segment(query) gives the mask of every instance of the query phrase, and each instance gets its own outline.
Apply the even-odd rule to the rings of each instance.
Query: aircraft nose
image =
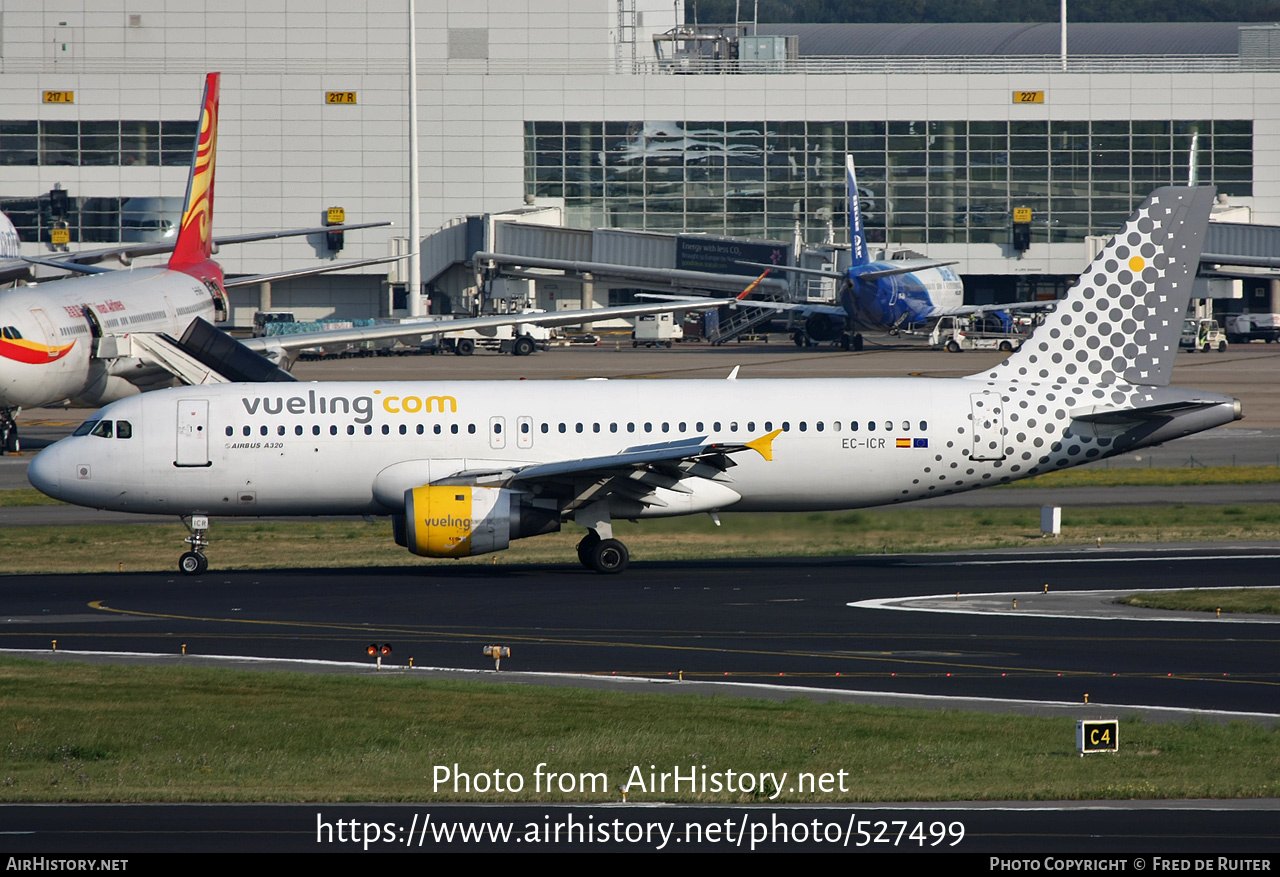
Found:
[[[29,465],[27,471],[28,480],[36,489],[49,496],[60,499],[61,473],[62,466],[61,461],[65,456],[58,442],[39,452]]]

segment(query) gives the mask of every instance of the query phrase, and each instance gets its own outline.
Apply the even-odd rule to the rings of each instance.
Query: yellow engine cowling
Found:
[[[416,555],[430,557],[466,557],[507,549],[510,540],[559,530],[559,513],[553,508],[539,508],[529,504],[524,496],[505,489],[465,486],[434,486],[426,485],[405,491],[405,514],[403,520],[403,543],[397,534],[397,541]]]

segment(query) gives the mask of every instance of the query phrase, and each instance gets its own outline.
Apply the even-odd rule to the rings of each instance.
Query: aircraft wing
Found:
[[[408,259],[408,254],[403,254],[372,259],[335,263],[274,273],[239,277],[224,281],[224,288],[232,288],[282,280],[334,272],[342,270]]]
[[[831,305],[743,299],[725,299],[713,299],[718,305],[751,307],[766,309],[782,312],[795,312],[805,315],[820,313],[843,318],[847,318],[847,312],[841,306]],[[638,298],[661,300],[689,300],[677,296],[655,293],[637,293]]]
[[[964,316],[979,315],[1002,311],[1021,311],[1050,309],[1056,306],[1059,300],[1028,302],[1017,302],[1002,304],[980,305],[967,305],[948,308],[936,308],[927,313],[926,319],[934,319],[947,316]]]
[[[174,248],[174,241],[161,242],[142,242],[95,250],[83,251],[57,259],[29,257],[24,261],[82,274],[102,273],[111,269],[89,268],[97,263],[113,258],[127,264],[134,258],[171,252]],[[394,223],[383,221],[367,223],[265,232],[250,233],[215,238],[213,242],[216,248],[224,245],[276,239],[287,237],[356,230],[367,228],[389,226]]]
[[[846,274],[839,272],[789,266],[782,266],[739,260],[735,260],[735,264],[739,264],[751,267],[769,269],[778,271],[845,280],[849,278]]]
[[[909,265],[884,270],[859,272],[854,278],[858,281],[872,281],[887,277],[910,273],[917,271],[954,265],[957,261],[926,262],[914,261]],[[761,263],[741,261],[736,263],[755,267],[770,268],[778,271],[845,280],[849,279],[848,275],[838,272],[787,266],[772,266]]]
[[[780,428],[745,443],[708,442],[705,436],[627,448],[613,455],[537,464],[504,470],[464,470],[433,482],[440,485],[461,484],[539,487],[538,495],[558,498],[564,510],[573,510],[610,497],[632,500],[646,506],[666,507],[668,503],[654,493],[659,488],[687,495],[695,492],[681,482],[688,478],[699,478],[722,482],[732,482],[726,471],[736,465],[731,456],[747,450],[755,451],[767,460],[772,460],[772,441],[782,432]]]
[[[487,329],[507,325],[535,325],[551,327],[673,311],[709,309],[725,303],[724,299],[694,298],[686,297],[663,303],[568,311],[502,314],[453,320],[427,319],[418,321],[348,329],[340,329],[293,335],[246,339],[242,343],[254,351],[283,350],[396,338],[417,338],[465,330]]]
[[[2,258],[0,262],[0,283],[6,283],[17,280],[28,279],[31,274],[29,263],[20,258]]]

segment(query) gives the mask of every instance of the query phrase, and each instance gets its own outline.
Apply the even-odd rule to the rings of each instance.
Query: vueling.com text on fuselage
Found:
[[[356,423],[366,424],[373,419],[375,397],[379,397],[382,409],[391,414],[457,413],[457,402],[454,396],[444,395],[421,396],[413,395],[382,395],[382,391],[375,391],[372,396],[321,395],[310,389],[305,396],[276,396],[242,397],[241,401],[248,415],[255,415],[260,412],[269,415],[290,414],[332,415],[336,414],[353,415]]]

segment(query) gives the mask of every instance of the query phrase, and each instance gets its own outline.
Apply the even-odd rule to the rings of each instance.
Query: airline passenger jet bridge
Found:
[[[193,530],[179,569],[195,575],[205,570],[208,516],[389,514],[398,544],[428,557],[461,557],[506,549],[512,540],[551,532],[572,521],[588,530],[577,549],[582,564],[605,574],[622,571],[629,552],[612,534],[611,521],[707,512],[843,509],[907,502],[1008,482],[1156,444],[1231,422],[1241,416],[1237,399],[1167,386],[1214,195],[1211,188],[1162,188],[1146,199],[1019,351],[979,374],[957,379],[735,380],[660,381],[228,384],[165,390],[108,404],[72,436],[44,450],[29,467],[30,482],[51,497],[96,508],[180,515]]]

